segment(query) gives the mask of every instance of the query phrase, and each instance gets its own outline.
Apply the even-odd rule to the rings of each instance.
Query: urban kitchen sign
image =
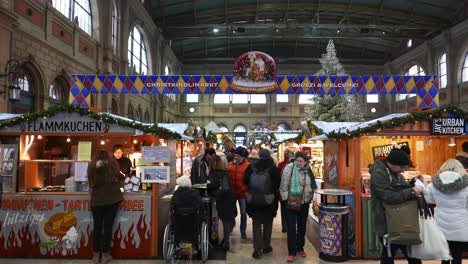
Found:
[[[452,118],[447,117],[443,118],[433,118],[431,121],[431,134],[434,135],[463,135],[465,132],[465,119],[461,118]]]

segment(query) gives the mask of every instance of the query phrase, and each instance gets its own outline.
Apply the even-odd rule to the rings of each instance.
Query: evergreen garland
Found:
[[[88,109],[75,106],[67,105],[54,105],[40,112],[34,113],[29,113],[23,114],[17,117],[0,121],[0,129],[1,129],[17,125],[24,122],[34,121],[38,119],[46,119],[51,117],[61,112],[77,113],[81,115],[81,116],[85,115],[96,120],[106,123],[111,124],[116,124],[120,126],[134,128],[142,131],[146,133],[151,133],[166,136],[171,139],[180,139],[181,137],[178,133],[174,132],[162,127],[157,126],[157,124],[150,125],[146,125],[138,121],[130,121],[118,119],[111,116],[107,114],[94,112]]]

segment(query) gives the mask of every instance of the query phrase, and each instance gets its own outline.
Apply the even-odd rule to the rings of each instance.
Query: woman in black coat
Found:
[[[270,190],[265,190],[268,194],[273,194],[274,198],[273,202],[269,205],[260,207],[247,203],[247,214],[253,219],[253,243],[254,251],[252,255],[256,259],[261,258],[262,254],[270,253],[272,251],[271,242],[271,238],[273,219],[276,215],[278,204],[276,194],[280,186],[281,176],[279,171],[275,165],[268,149],[262,149],[259,154],[259,158],[254,167],[254,168],[257,173],[268,170],[270,185]],[[248,167],[244,176],[244,182],[248,187],[250,183],[252,175],[255,177],[253,168]]]
[[[216,208],[218,212],[218,216],[223,223],[223,239],[221,244],[225,250],[229,250],[230,245],[229,242],[229,238],[235,224],[235,217],[237,216],[236,201],[230,185],[229,173],[224,162],[220,157],[216,155],[211,158],[209,166],[210,170],[210,173],[208,178],[210,182],[207,186],[208,190],[212,193],[216,201]]]

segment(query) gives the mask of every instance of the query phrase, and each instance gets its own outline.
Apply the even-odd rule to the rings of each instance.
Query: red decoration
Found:
[[[276,81],[276,64],[273,58],[269,55],[265,53],[257,51],[252,51],[242,54],[236,61],[234,65],[232,82],[231,86],[234,91],[246,93],[264,93],[273,91],[277,89],[278,85]]]

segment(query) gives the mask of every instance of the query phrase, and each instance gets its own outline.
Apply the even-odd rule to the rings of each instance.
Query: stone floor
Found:
[[[252,246],[251,218],[248,219],[248,240],[241,240],[239,228],[239,219],[236,220],[236,226],[231,238],[231,250],[228,252],[226,260],[207,261],[208,264],[235,263],[246,263],[267,264],[286,263],[287,253],[287,247],[286,234],[281,232],[281,228],[280,217],[275,218],[272,239],[273,252],[264,256],[259,260],[253,259],[251,255],[253,251]],[[79,264],[92,263],[89,259],[70,260],[48,259],[0,259],[0,264]],[[318,258],[318,252],[306,238],[305,252],[309,255],[305,258],[298,257],[294,263],[305,263],[309,264],[322,263],[329,263]],[[147,259],[145,260],[114,260],[110,263],[121,264],[145,264],[166,263],[162,260]],[[362,263],[369,264],[380,263],[376,260],[350,260],[346,262],[357,263]],[[199,261],[177,261],[174,263],[202,263]],[[424,264],[439,264],[441,261],[423,261]],[[400,264],[407,263],[406,261],[401,260],[394,262]]]

